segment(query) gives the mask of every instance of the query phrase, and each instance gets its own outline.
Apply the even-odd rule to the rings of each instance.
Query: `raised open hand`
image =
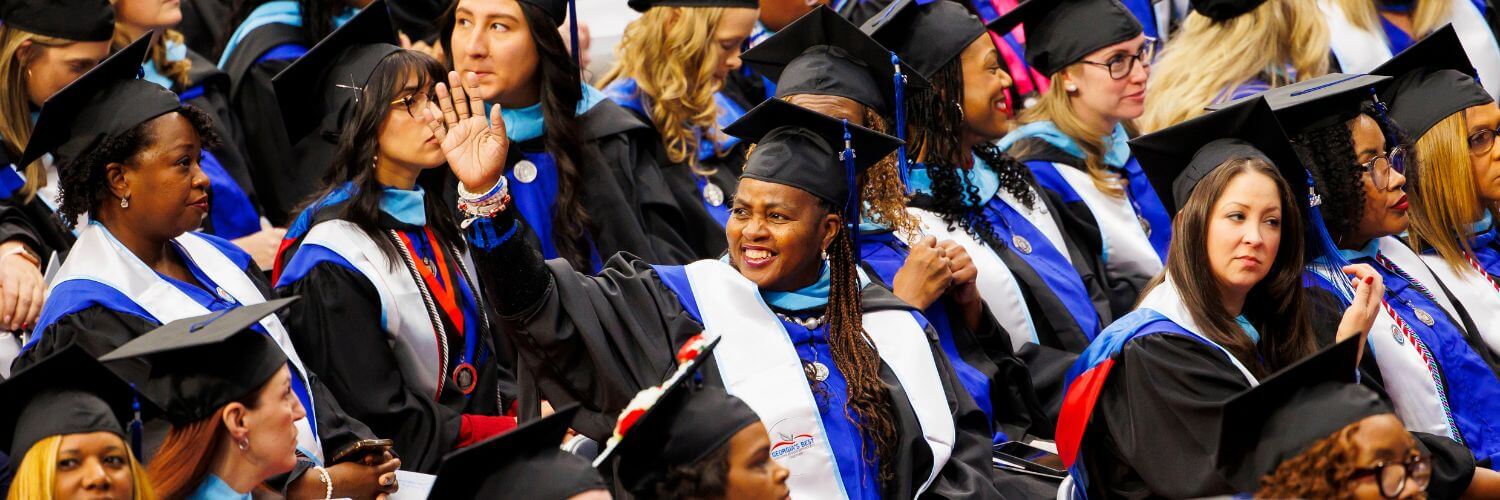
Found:
[[[448,72],[448,84],[440,83],[436,85],[436,103],[429,103],[425,113],[428,125],[438,140],[451,170],[469,192],[482,193],[493,187],[503,174],[504,162],[509,145],[498,103],[487,118],[476,75],[467,72],[460,86],[458,72]]]

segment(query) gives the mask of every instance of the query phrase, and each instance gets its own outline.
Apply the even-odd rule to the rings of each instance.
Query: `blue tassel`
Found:
[[[1308,234],[1321,255],[1309,260],[1308,266],[1317,270],[1323,275],[1333,277],[1343,276],[1342,268],[1350,264],[1340,253],[1328,230],[1320,209],[1321,197],[1316,192],[1311,173],[1307,175],[1309,220]],[[1346,279],[1331,279],[1336,289],[1336,294],[1344,306],[1351,304],[1354,296],[1353,285]]]
[[[135,384],[131,383],[132,397],[132,403],[133,419],[129,424],[130,442],[133,454],[138,462],[143,462],[143,426],[141,416],[141,408],[139,400],[139,394],[135,389]]]
[[[852,145],[852,136],[848,127],[848,119],[842,120],[844,148],[839,155],[844,164],[846,171],[846,178],[849,188],[849,192],[844,209],[845,222],[850,233],[852,240],[857,243],[859,236],[858,228],[861,221],[860,211],[861,201],[861,194],[857,180],[857,172],[855,164],[855,151]],[[856,265],[860,260],[860,252],[856,249],[851,253]]]
[[[897,164],[899,177],[907,196],[912,195],[909,185],[909,168],[905,142],[907,133],[905,120],[904,97],[904,89],[906,78],[902,72],[899,57],[892,50],[891,59],[894,69],[893,81],[894,85],[894,109],[896,125],[896,136],[903,142],[898,146],[897,157]]]
[[[577,15],[576,6],[576,0],[569,0],[568,4],[571,41],[570,47],[575,65],[582,72],[580,53]]]

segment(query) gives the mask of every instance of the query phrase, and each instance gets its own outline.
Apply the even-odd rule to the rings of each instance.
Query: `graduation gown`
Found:
[[[661,178],[684,216],[684,224],[675,228],[679,238],[690,246],[694,258],[714,258],[724,253],[727,247],[723,230],[729,216],[730,201],[735,192],[748,145],[735,137],[720,134],[717,142],[706,137],[700,141],[697,159],[700,171],[711,171],[710,176],[699,175],[688,163],[677,163],[667,160],[663,147],[655,149]],[[652,123],[646,104],[648,98],[639,89],[634,79],[624,78],[613,82],[602,90],[611,100],[634,113],[645,123]],[[717,126],[721,129],[743,116],[747,107],[723,92],[717,92],[714,100],[718,107]],[[658,135],[654,140],[659,146],[660,140]]]
[[[296,207],[318,188],[323,170],[300,168],[299,157],[294,155],[293,145],[287,135],[272,82],[272,78],[309,50],[316,40],[309,40],[301,25],[301,12],[297,0],[272,0],[257,7],[235,31],[226,46],[218,65],[230,78],[229,104],[242,126],[245,156],[251,166],[250,176],[264,214],[274,226],[284,227],[290,220]],[[335,18],[335,28],[346,18]]]
[[[921,312],[932,328],[960,383],[990,419],[993,428],[994,442],[999,443],[1029,435],[1051,437],[1055,414],[1048,415],[1034,390],[1026,363],[1014,353],[1007,334],[987,307],[983,314],[977,331],[972,331],[962,322],[959,306],[944,296]],[[860,254],[860,264],[871,279],[891,291],[896,276],[909,254],[909,247],[889,229],[877,227],[863,227],[857,243]]]
[[[0,241],[20,240],[39,255],[43,269],[47,268],[55,257],[60,264],[76,240],[76,236],[57,215],[51,205],[39,194],[27,198],[21,190],[25,182],[25,177],[14,169],[13,161],[4,148],[0,148]]]
[[[1125,147],[1123,129],[1117,129],[1116,135],[1119,140],[1115,148],[1120,173],[1127,181],[1126,196],[1119,198],[1107,195],[1095,188],[1081,156],[1064,150],[1041,137],[1063,140],[1044,131],[1051,122],[1036,122],[1007,136],[999,145],[1014,155],[1023,150],[1028,151],[1017,158],[1029,167],[1041,187],[1055,193],[1063,203],[1065,225],[1076,226],[1075,233],[1092,231],[1101,244],[1098,257],[1102,264],[1113,316],[1118,317],[1131,310],[1146,282],[1162,270],[1171,234],[1171,214],[1167,213],[1138,164]]]
[[[101,356],[169,321],[264,301],[275,296],[249,255],[221,238],[197,233],[185,233],[172,241],[169,250],[177,252],[198,283],[188,283],[154,272],[121,245],[101,224],[92,223],[84,229],[78,243],[53,282],[37,328],[13,366],[19,370],[71,344],[78,344],[93,356]],[[348,416],[322,381],[300,360],[299,351],[290,345],[286,329],[275,315],[251,327],[275,339],[288,356],[294,392],[307,410],[308,418],[299,423],[299,450],[317,460],[355,441],[374,437],[367,427]],[[111,364],[110,368],[127,380],[138,381],[149,375],[149,361],[139,359]],[[166,432],[164,425],[147,425],[147,449],[139,451],[149,456]]]
[[[379,226],[403,256],[400,262],[389,262],[367,233],[337,216],[351,191],[347,184],[305,211],[288,230],[274,278],[279,293],[304,297],[282,316],[309,368],[319,373],[350,414],[369,425],[381,437],[392,439],[403,469],[432,474],[445,453],[493,433],[508,422],[495,421],[516,397],[510,369],[512,356],[494,344],[484,296],[475,290],[474,274],[463,251],[432,236],[407,211],[391,210],[384,204]],[[444,303],[442,290],[434,290],[410,256],[419,257],[445,287],[453,286],[453,303]],[[421,213],[420,195],[414,209]]]
[[[585,86],[584,95],[578,106],[578,125],[585,148],[579,153],[580,189],[577,198],[591,218],[589,262],[574,263],[576,268],[596,272],[602,265],[603,259],[620,252],[649,257],[653,262],[684,263],[696,259],[696,253],[677,231],[685,222],[685,217],[661,177],[662,173],[657,164],[655,132],[635,115],[609,100],[595,88]],[[553,227],[559,178],[554,157],[546,149],[542,113],[538,105],[526,108],[502,110],[508,134],[516,146],[510,149],[506,162],[506,174],[513,205],[532,231],[526,233],[548,259],[559,257]],[[530,164],[524,169],[516,168],[522,161]]]
[[[149,60],[143,66],[147,79],[164,86],[177,93],[182,102],[198,108],[212,117],[214,130],[222,142],[217,148],[205,149],[199,164],[210,180],[210,210],[201,231],[231,240],[250,235],[260,231],[260,215],[255,199],[255,193],[243,147],[240,123],[230,108],[230,78],[208,59],[184,46],[169,43],[167,47],[168,57],[187,58],[191,63],[187,85],[181,85],[160,74]]]
[[[980,271],[980,293],[992,310],[1001,311],[1001,323],[1009,334],[1014,348],[1018,349],[1027,342],[1074,353],[1081,352],[1111,318],[1108,297],[1099,278],[1103,273],[1103,265],[1096,252],[1087,252],[1066,231],[1057,193],[1038,188],[1034,179],[1027,179],[1034,198],[1034,206],[1027,208],[1016,196],[1001,188],[999,179],[991,167],[976,155],[973,168],[964,171],[964,185],[976,188],[980,202],[967,216],[987,221],[994,233],[977,239],[962,229],[951,230],[941,216],[924,208],[933,205],[927,169],[920,165],[913,170],[911,184],[919,194],[913,201],[914,213],[922,220],[924,232],[942,239],[951,239],[964,246]]]
[[[1385,309],[1377,317],[1369,335],[1370,351],[1367,357],[1375,359],[1383,392],[1389,395],[1395,411],[1409,430],[1448,437],[1468,446],[1478,460],[1494,460],[1500,453],[1500,364],[1476,335],[1470,335],[1473,323],[1460,304],[1456,304],[1415,254],[1394,236],[1374,239],[1364,248],[1357,251],[1340,250],[1350,263],[1370,264],[1381,275],[1386,286]],[[1330,276],[1326,266],[1312,265],[1304,280],[1307,286],[1331,294],[1340,294],[1330,279],[1347,279],[1340,276]]]
[[[1364,29],[1351,23],[1337,1],[1318,0],[1318,4],[1328,25],[1333,64],[1343,73],[1366,73],[1383,63],[1415,42],[1412,37],[1381,17],[1379,31]],[[1478,74],[1478,80],[1493,97],[1500,94],[1500,45],[1497,41],[1493,4],[1488,0],[1428,0],[1448,3],[1449,19],[1439,21],[1435,26],[1451,23],[1458,34],[1463,46]]]
[[[628,255],[615,255],[597,277],[575,273],[562,261],[543,262],[538,253],[521,239],[507,237],[518,223],[509,210],[491,219],[476,221],[468,230],[481,274],[495,278],[490,289],[520,352],[524,372],[534,375],[543,395],[555,405],[579,402],[583,406],[572,427],[598,441],[609,437],[614,426],[614,415],[640,390],[660,383],[673,371],[675,348],[705,328],[683,300],[702,306],[715,307],[678,296],[684,284],[668,285],[666,276],[680,276],[684,268],[656,268]],[[941,391],[909,393],[885,356],[880,375],[895,402],[898,435],[897,476],[883,493],[889,498],[910,498],[930,479],[925,495],[948,498],[996,498],[989,472],[990,438],[984,415],[960,385],[931,330],[927,328],[930,367],[936,367]],[[929,429],[932,406],[900,404],[910,398],[938,398],[947,402],[940,412],[957,434],[941,470],[930,471],[939,452],[924,439],[923,431]],[[881,311],[911,311],[880,286],[866,286],[863,303],[867,315]],[[726,384],[715,367],[704,369],[706,383]],[[717,366],[724,357],[716,352],[709,366]],[[807,356],[806,343],[798,346],[798,357]],[[769,429],[780,422],[766,422]],[[811,347],[821,348],[814,338]]]

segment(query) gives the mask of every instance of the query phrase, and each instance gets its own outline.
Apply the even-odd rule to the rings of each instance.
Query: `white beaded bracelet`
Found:
[[[318,465],[313,465],[319,474],[321,480],[325,485],[325,496],[324,500],[332,500],[333,486],[331,478],[326,468]]]
[[[458,196],[460,201],[473,205],[482,205],[486,202],[508,191],[506,178],[502,175],[497,180],[496,184],[482,194],[475,194],[467,191],[462,182],[458,183],[457,190]]]

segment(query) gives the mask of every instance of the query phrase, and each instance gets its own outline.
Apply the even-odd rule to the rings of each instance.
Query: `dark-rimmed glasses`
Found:
[[[1388,152],[1379,154],[1375,157],[1359,165],[1363,171],[1370,173],[1375,186],[1381,191],[1388,191],[1394,188],[1393,184],[1394,176],[1392,172],[1404,174],[1404,167],[1406,152],[1405,148],[1398,146]]]
[[[1384,498],[1397,498],[1404,489],[1409,479],[1416,482],[1415,486],[1424,491],[1430,481],[1431,473],[1429,458],[1426,454],[1415,454],[1402,462],[1389,463],[1382,461],[1378,461],[1372,466],[1358,469],[1350,476],[1351,480],[1359,480],[1365,477],[1374,477]]]
[[[1492,149],[1496,135],[1500,133],[1500,129],[1483,129],[1474,132],[1467,137],[1468,144],[1472,155],[1481,155],[1487,153]]]
[[[1125,79],[1133,70],[1134,66],[1138,61],[1144,67],[1149,68],[1153,59],[1157,44],[1156,38],[1147,37],[1142,45],[1134,55],[1117,54],[1103,63],[1084,60],[1079,62],[1106,68],[1109,72],[1110,77],[1115,80]]]

